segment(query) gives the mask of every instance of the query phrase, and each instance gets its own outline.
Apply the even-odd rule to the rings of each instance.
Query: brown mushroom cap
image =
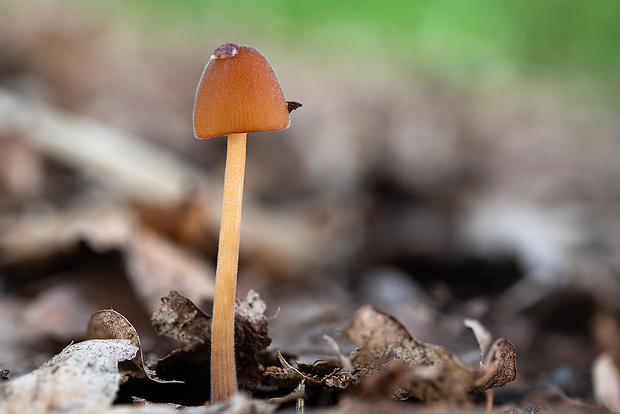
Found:
[[[275,74],[265,57],[256,49],[246,46],[238,46],[232,43],[227,43],[217,48],[204,70],[196,94],[194,106],[194,133],[197,138],[209,138],[236,133],[283,130],[289,126],[289,110],[282,90]]]

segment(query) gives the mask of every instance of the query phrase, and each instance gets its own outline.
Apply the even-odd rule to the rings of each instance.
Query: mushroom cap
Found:
[[[194,133],[197,138],[208,138],[237,133],[283,130],[288,127],[290,121],[288,106],[278,80],[267,59],[257,50],[251,47],[227,43],[217,48],[205,68],[196,92],[193,117]]]

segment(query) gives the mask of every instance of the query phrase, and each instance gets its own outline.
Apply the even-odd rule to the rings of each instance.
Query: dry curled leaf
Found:
[[[514,346],[508,341],[504,339],[497,340],[491,347],[481,368],[477,370],[467,367],[449,350],[439,346],[426,344],[412,338],[403,326],[391,316],[371,306],[365,306],[358,311],[344,331],[344,335],[361,346],[351,358],[354,367],[364,373],[362,376],[382,373],[386,383],[392,384],[390,391],[400,397],[415,397],[424,401],[437,401],[456,402],[465,401],[470,393],[478,393],[494,387],[502,386],[516,377],[516,357]],[[396,361],[387,358],[392,350],[396,356]]]
[[[470,329],[475,336],[479,346],[480,352],[480,366],[482,367],[484,362],[484,358],[487,354],[491,346],[492,342],[492,335],[479,321],[475,319],[470,319],[468,318],[464,320],[464,325]]]
[[[498,339],[492,345],[486,357],[480,370],[477,370],[480,374],[474,383],[475,387],[469,391],[475,394],[480,393],[490,389],[500,387],[512,381],[516,378],[516,351],[514,345],[509,341],[505,339]]]
[[[469,325],[474,327],[482,351],[490,348],[479,369],[468,368],[449,350],[439,346],[425,344],[411,337],[404,327],[391,316],[371,306],[365,306],[359,310],[343,332],[348,339],[361,345],[352,355],[345,357],[335,348],[338,357],[323,361],[317,361],[311,365],[298,363],[295,368],[278,353],[280,365],[267,367],[263,376],[266,383],[284,387],[292,387],[302,382],[308,387],[321,387],[335,389],[346,389],[356,383],[358,392],[366,396],[407,398],[414,397],[424,401],[463,402],[472,393],[478,393],[504,384],[515,379],[516,371],[514,346],[507,340],[501,339],[490,345],[484,327],[476,321],[470,321]]]
[[[70,345],[39,368],[32,372],[8,383],[3,395],[0,395],[0,412],[9,414],[18,413],[36,413],[40,414],[100,412],[114,401],[122,376],[118,371],[118,362],[133,359],[139,349],[130,340],[122,339],[113,340],[90,340]]]
[[[94,339],[128,339],[138,350],[136,354],[131,361],[140,369],[140,373],[152,380],[157,382],[164,383],[171,382],[175,383],[179,381],[166,381],[158,378],[154,371],[145,362],[138,333],[131,323],[121,314],[111,309],[102,310],[93,314],[89,321],[88,328],[88,337]],[[142,376],[132,371],[128,373],[133,376]]]

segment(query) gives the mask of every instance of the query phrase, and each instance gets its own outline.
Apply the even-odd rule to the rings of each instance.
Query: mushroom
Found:
[[[193,117],[194,133],[197,138],[211,138],[228,134],[221,223],[217,262],[212,325],[211,364],[211,402],[225,401],[237,391],[234,345],[234,312],[238,264],[242,199],[246,153],[247,132],[274,131],[289,127],[289,112],[301,105],[296,103],[287,103],[276,76],[266,58],[256,49],[227,42],[216,49],[205,68],[196,92]]]

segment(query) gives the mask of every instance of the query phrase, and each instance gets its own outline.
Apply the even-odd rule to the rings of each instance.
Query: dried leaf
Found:
[[[362,345],[352,357],[352,362],[355,367],[373,372],[382,371],[386,362],[385,359],[392,349],[406,364],[431,367],[441,365],[446,361],[451,361],[455,358],[452,353],[445,348],[424,344],[412,338],[403,326],[389,315],[380,311],[373,306],[367,304],[356,313],[348,326],[344,329],[343,333],[349,340]]]
[[[478,371],[480,375],[476,379],[473,388],[469,391],[475,394],[483,392],[490,389],[500,387],[512,381],[516,378],[516,353],[514,345],[509,341],[505,339],[498,339],[492,345],[480,370]]]
[[[345,371],[352,372],[354,368],[349,358],[341,353],[338,345],[336,341],[328,335],[324,335],[323,337],[328,343],[336,355],[341,366]]]
[[[465,401],[471,393],[478,393],[514,380],[515,371],[514,358],[514,347],[509,341],[499,340],[493,344],[480,370],[469,368],[459,361],[451,351],[439,346],[425,344],[411,337],[404,327],[390,316],[371,306],[367,306],[359,310],[349,325],[343,332],[350,340],[361,345],[351,357],[343,357],[337,349],[333,350],[339,357],[328,361],[317,361],[314,365],[298,364],[296,369],[278,353],[281,367],[270,366],[266,369],[264,376],[265,382],[283,387],[291,387],[303,382],[309,387],[325,387],[337,389],[346,389],[351,385],[363,381],[358,389],[365,395],[406,398],[412,396],[425,401],[437,401],[456,402]],[[389,356],[392,351],[397,355],[396,361]],[[479,324],[479,332],[484,328]]]
[[[268,334],[268,319],[265,315],[266,305],[257,292],[250,290],[244,300],[237,299],[235,305],[235,348],[237,365],[238,383],[241,389],[253,391],[258,385],[263,370],[258,361],[257,354],[267,348],[271,343],[271,339]]]
[[[255,390],[259,383],[261,375],[263,370],[258,361],[257,354],[267,348],[271,343],[271,339],[268,335],[266,325],[262,328],[260,326],[250,322],[243,316],[237,314],[235,317],[235,357],[237,365],[237,380],[239,388],[251,392]]]
[[[266,368],[263,377],[264,381],[269,384],[276,385],[283,388],[291,388],[297,386],[302,383],[309,387],[323,387],[342,390],[346,389],[355,382],[356,378],[347,370],[340,366],[340,360],[336,358],[326,361],[317,361],[311,365],[298,363],[298,368],[294,367],[286,361],[279,351],[277,354],[281,367],[271,366]]]
[[[270,367],[273,375],[268,375],[272,378],[278,378],[286,383],[286,381],[290,381],[289,386],[303,382],[307,380],[312,383],[312,379],[308,375],[304,374],[289,364],[279,351],[277,353],[278,359],[282,366],[282,368]]]
[[[153,381],[163,383],[179,383],[179,381],[166,381],[158,378],[154,371],[148,366],[144,359],[138,333],[130,322],[121,314],[111,309],[98,311],[91,318],[88,325],[88,337],[95,339],[128,339],[138,350],[132,360],[136,366],[140,369],[140,372]],[[130,374],[136,377],[136,373],[132,371]]]
[[[411,337],[404,327],[391,316],[378,310],[372,306],[365,306],[358,311],[344,331],[344,335],[361,346],[351,358],[354,367],[366,375],[380,373],[384,376],[391,376],[390,381],[382,381],[393,385],[391,391],[401,397],[412,396],[424,401],[435,401],[458,402],[465,401],[470,393],[478,393],[494,387],[500,386],[514,379],[516,375],[516,368],[514,347],[508,340],[500,339],[493,344],[481,369],[477,370],[467,367],[450,351],[440,346],[425,344]],[[392,349],[399,360],[392,361],[387,357]]]
[[[211,317],[206,315],[194,305],[192,301],[177,292],[172,291],[168,296],[162,299],[162,304],[159,310],[153,314],[152,323],[158,334],[170,337],[178,341],[182,348],[174,351],[164,358],[157,362],[156,368],[158,372],[184,372],[180,367],[192,364],[194,368],[190,378],[183,378],[189,382],[202,382],[209,378],[210,366]],[[267,320],[264,315],[265,304],[255,292],[251,291],[247,300],[238,301],[237,306],[238,311],[249,316],[255,323],[239,313],[235,314],[235,348],[237,367],[237,377],[239,388],[251,392],[258,386],[262,369],[256,356],[272,342],[267,332]]]
[[[122,376],[118,371],[118,363],[133,358],[139,350],[130,340],[116,339],[114,340],[92,340],[70,345],[39,368],[32,372],[8,383],[5,390],[5,395],[0,397],[0,413],[36,413],[41,414],[98,412],[112,404],[119,386]]]
[[[163,335],[174,339],[179,342],[182,348],[189,348],[206,343],[210,343],[211,333],[211,317],[206,315],[189,299],[175,291],[171,291],[168,296],[161,298],[162,303],[159,309],[152,315],[151,322],[158,335]]]
[[[480,351],[480,365],[482,368],[483,364],[485,355],[487,355],[492,343],[492,338],[491,334],[478,320],[466,318],[464,321],[465,326],[472,330],[474,334],[479,345]]]

